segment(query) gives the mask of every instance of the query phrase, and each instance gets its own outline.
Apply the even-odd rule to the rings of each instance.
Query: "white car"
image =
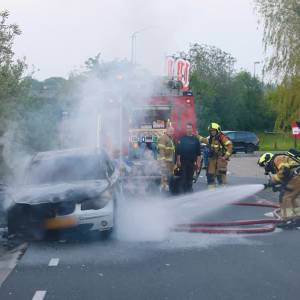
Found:
[[[37,153],[30,162],[26,170],[23,184],[16,188],[7,191],[6,196],[12,204],[8,212],[8,226],[9,234],[28,233],[34,236],[39,236],[47,230],[57,230],[76,227],[85,230],[97,230],[111,232],[114,225],[114,214],[116,202],[116,195],[118,186],[119,172],[114,166],[106,154],[93,149],[73,149],[69,150],[45,152]]]

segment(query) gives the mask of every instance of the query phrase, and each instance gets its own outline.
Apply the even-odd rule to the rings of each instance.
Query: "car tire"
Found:
[[[113,230],[113,228],[109,228],[111,229],[105,230],[100,232],[100,235],[101,239],[105,239],[104,240],[108,239],[112,236]]]

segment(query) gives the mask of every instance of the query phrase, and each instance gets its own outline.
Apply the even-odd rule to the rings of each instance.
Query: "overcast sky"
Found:
[[[55,76],[68,77],[71,70],[80,68],[86,59],[101,52],[103,60],[111,60],[117,58],[130,58],[131,48],[130,36],[133,32],[145,28],[149,28],[137,35],[137,62],[157,74],[163,71],[165,54],[171,54],[188,49],[190,43],[203,43],[216,46],[232,54],[237,60],[237,69],[248,69],[252,74],[254,61],[263,61],[262,30],[258,27],[257,18],[254,12],[251,0],[82,0],[1,0],[0,9],[4,8],[10,11],[10,22],[18,23],[23,31],[22,36],[16,39],[15,49],[17,56],[26,56],[28,63],[39,70],[34,76],[39,79]],[[257,66],[257,73],[262,69]]]

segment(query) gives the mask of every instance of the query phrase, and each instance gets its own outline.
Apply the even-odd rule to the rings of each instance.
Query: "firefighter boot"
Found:
[[[213,174],[207,174],[207,179],[208,189],[214,189],[216,187],[215,180],[215,175]]]
[[[217,178],[218,184],[221,186],[225,186],[227,182],[226,177],[226,171],[225,174],[220,172],[221,173],[216,176]]]

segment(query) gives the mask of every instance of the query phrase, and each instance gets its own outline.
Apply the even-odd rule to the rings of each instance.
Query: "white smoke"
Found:
[[[148,241],[161,241],[167,239],[170,234],[176,226],[185,223],[190,223],[195,220],[217,211],[229,204],[239,201],[255,194],[263,190],[263,185],[259,184],[255,185],[246,185],[226,187],[213,190],[208,190],[182,196],[171,198],[149,199],[144,199],[138,198],[134,200],[123,199],[119,205],[117,228],[117,238],[121,240]]]
[[[130,121],[128,118],[130,110],[138,103],[142,104],[144,100],[152,96],[154,87],[153,78],[145,71],[141,69],[135,68],[127,62],[114,62],[103,67],[112,69],[107,71],[107,74],[91,74],[84,76],[79,88],[80,98],[81,99],[78,105],[66,119],[61,134],[64,147],[94,147],[98,145],[101,137],[100,146],[106,148],[110,146],[114,148],[119,148],[122,141],[125,143],[124,133],[128,124],[124,124]],[[109,138],[110,145],[104,144],[108,141],[104,138]]]

